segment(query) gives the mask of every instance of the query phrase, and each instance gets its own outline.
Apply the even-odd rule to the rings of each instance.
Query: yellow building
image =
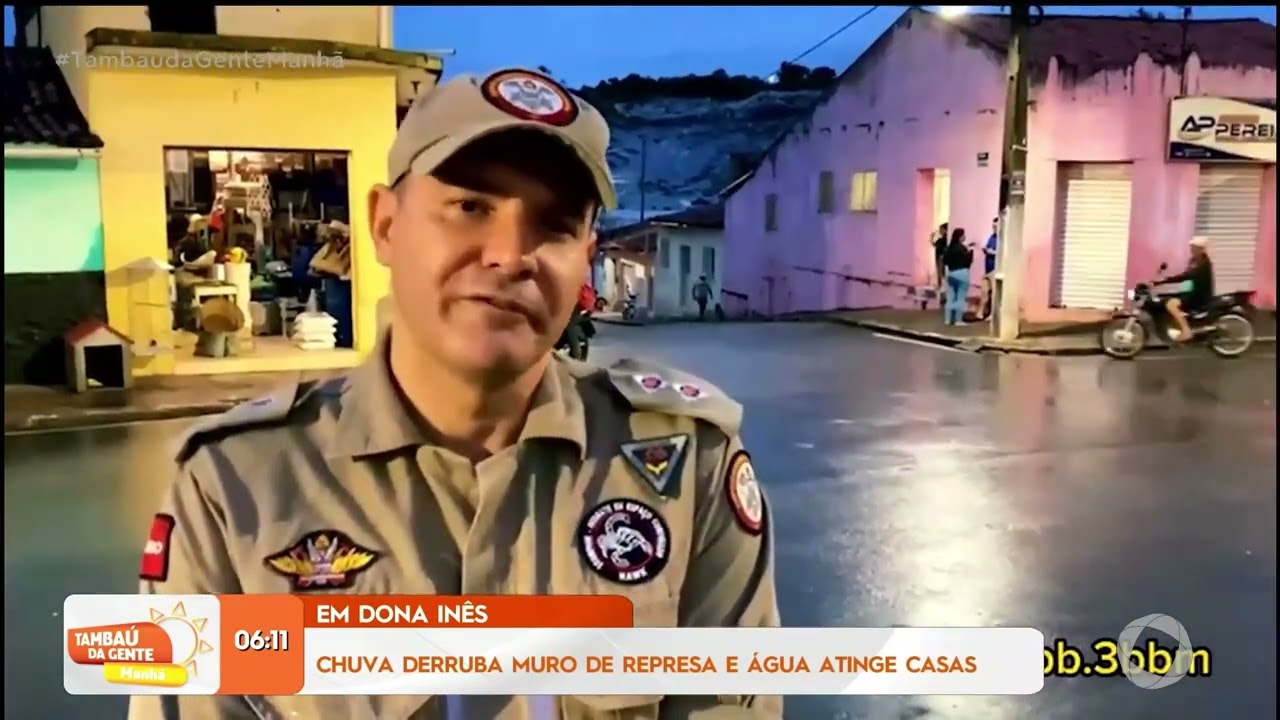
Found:
[[[71,89],[104,145],[99,163],[109,323],[136,342],[135,374],[200,374],[352,366],[374,345],[377,301],[387,294],[388,276],[376,261],[364,214],[366,190],[385,179],[385,157],[396,130],[397,105],[404,102],[405,88],[431,89],[443,69],[439,55],[390,50],[390,6],[281,7],[177,6],[19,6],[17,21],[27,45],[47,45],[59,59]],[[302,351],[284,335],[249,337],[233,357],[194,357],[171,319],[183,315],[166,263],[177,263],[184,231],[173,226],[188,213],[202,215],[228,248],[237,242],[232,236],[248,228],[248,247],[283,264],[311,225],[326,229],[331,218],[346,221],[350,234],[350,349]],[[270,188],[269,210],[217,213],[230,196],[255,182]],[[330,178],[324,192],[294,188],[286,209],[283,178],[323,176]],[[230,265],[210,269],[214,281],[228,282]],[[254,295],[267,282],[254,270]],[[248,306],[248,294],[240,292],[238,303]]]

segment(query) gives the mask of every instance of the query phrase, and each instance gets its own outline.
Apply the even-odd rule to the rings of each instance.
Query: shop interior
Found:
[[[170,300],[178,363],[229,364],[232,359],[333,352],[353,348],[353,325],[347,158],[346,153],[223,149],[169,148],[165,149],[167,233],[170,266]]]

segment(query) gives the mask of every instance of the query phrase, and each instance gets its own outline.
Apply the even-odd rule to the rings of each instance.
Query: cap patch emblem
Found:
[[[564,127],[575,121],[579,114],[579,106],[572,96],[558,83],[544,75],[524,70],[504,70],[492,74],[483,81],[480,88],[483,96],[488,102],[507,114],[520,119],[539,122],[558,127]]]
[[[673,481],[678,478],[679,467],[687,446],[689,437],[685,434],[666,437],[623,443],[621,449],[624,458],[641,477],[662,497],[676,497],[678,489]]]

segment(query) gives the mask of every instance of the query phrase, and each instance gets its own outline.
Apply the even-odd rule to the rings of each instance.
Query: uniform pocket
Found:
[[[566,696],[561,699],[563,720],[657,720],[662,695],[595,695],[591,696]],[[643,592],[627,592],[634,605],[633,619],[635,627],[674,627],[678,620],[678,600],[665,583],[643,586]]]

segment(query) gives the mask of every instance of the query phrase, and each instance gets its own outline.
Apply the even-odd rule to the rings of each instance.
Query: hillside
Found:
[[[635,75],[576,90],[606,114],[613,132],[609,160],[619,190],[620,209],[605,220],[610,226],[638,219],[641,202],[642,153],[644,157],[644,204],[649,215],[680,209],[700,200],[714,200],[718,191],[751,166],[763,151],[784,131],[805,115],[836,76],[830,68],[807,69],[801,66],[785,66],[771,79],[729,75],[722,70],[709,75],[674,78],[647,78]]]

